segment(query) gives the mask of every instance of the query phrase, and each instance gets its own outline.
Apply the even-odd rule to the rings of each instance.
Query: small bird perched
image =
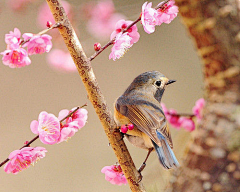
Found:
[[[133,130],[128,130],[125,135],[129,142],[133,144],[134,146],[149,150],[147,157],[143,163],[144,165],[151,151],[155,148],[159,159],[164,168],[168,169],[179,166],[179,164],[172,150],[173,145],[170,133],[167,124],[166,119],[160,104],[162,96],[167,85],[168,85],[176,81],[174,80],[170,80],[158,71],[152,71],[143,73],[136,77],[130,85],[123,94],[116,100],[114,108],[114,117],[116,122],[119,126],[131,123],[135,126]],[[145,166],[140,169],[140,173]]]

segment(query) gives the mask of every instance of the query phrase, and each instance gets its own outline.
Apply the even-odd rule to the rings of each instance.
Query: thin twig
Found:
[[[38,35],[42,35],[55,28],[57,28],[62,24],[60,23],[56,23],[54,24],[49,28],[45,29],[37,34]],[[31,38],[25,41],[22,41],[20,44],[20,46],[24,46],[23,45],[31,40]]]
[[[114,38],[105,45],[101,48],[100,49],[100,50],[95,52],[89,59],[89,61],[91,61],[96,57],[104,50],[109,46],[112,44],[113,44],[113,43],[115,40],[115,38]]]

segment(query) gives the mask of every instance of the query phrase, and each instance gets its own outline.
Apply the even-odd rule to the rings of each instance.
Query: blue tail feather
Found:
[[[174,154],[174,153],[170,147],[166,139],[162,134],[157,131],[157,135],[159,140],[160,140],[161,144],[161,146],[159,146],[153,141],[152,140],[155,149],[158,155],[160,162],[163,166],[164,168],[169,169],[173,167],[178,167],[179,165],[179,164]]]

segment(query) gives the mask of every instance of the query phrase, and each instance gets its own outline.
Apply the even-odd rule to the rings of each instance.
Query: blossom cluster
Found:
[[[39,114],[38,121],[37,120],[33,120],[30,125],[31,130],[34,134],[38,134],[39,136],[40,141],[45,144],[50,144],[50,145],[64,141],[66,141],[70,138],[79,130],[86,124],[87,116],[87,110],[82,108],[77,110],[77,111],[63,121],[60,122],[60,120],[67,116],[75,110],[75,108],[74,108],[70,111],[66,109],[60,111],[58,117],[52,114],[48,113],[44,111]]]
[[[21,170],[26,169],[32,164],[33,164],[38,160],[45,157],[45,153],[48,151],[43,147],[34,147],[36,148],[30,147],[25,147],[19,150],[16,150],[10,153],[9,157],[8,157],[10,161],[5,165],[4,170],[7,173],[11,173],[16,174],[21,171]]]
[[[5,34],[5,41],[7,45],[7,49],[1,53],[3,56],[2,60],[4,65],[6,65],[10,67],[11,68],[18,68],[26,66],[31,64],[31,59],[30,61],[29,55],[37,54],[41,54],[45,52],[49,52],[52,47],[51,36],[45,34],[43,35],[35,35],[31,33],[24,33],[22,36],[23,39],[21,39],[21,33],[19,29],[15,27],[14,31],[10,31],[9,34]],[[27,50],[24,49],[24,47],[27,47]]]
[[[109,35],[110,31],[113,31],[110,37],[113,45],[109,58],[115,60],[120,58],[132,47],[134,43],[138,42],[140,35],[136,24],[132,25],[133,21],[128,20],[124,20],[125,16],[115,12],[115,8],[112,0],[103,0],[94,5],[91,3],[86,3],[82,12],[86,13],[87,23],[87,29],[96,37],[101,37],[101,39]],[[0,52],[3,56],[2,60],[4,64],[12,68],[19,68],[31,64],[31,61],[28,55],[36,54],[40,54],[45,52],[49,52],[52,47],[51,36],[45,34],[43,35],[36,35],[29,33],[23,34],[23,40],[21,40],[21,32],[16,28],[4,37],[7,44],[7,50]],[[152,3],[145,2],[142,6],[142,12],[140,18],[142,24],[145,31],[149,34],[155,32],[155,26],[159,26],[164,23],[168,24],[178,15],[178,8],[175,4],[174,0],[171,0],[166,3],[162,2],[156,6],[158,8],[152,8]],[[76,71],[76,68],[69,53],[56,49],[48,55],[47,60],[50,65],[56,70],[69,72]],[[41,27],[45,27],[47,22],[53,22],[54,20],[47,4],[45,3],[39,7],[38,22]],[[70,21],[72,18],[72,6],[66,1],[61,1]],[[29,1],[22,1],[19,5],[12,3],[16,7],[12,9],[21,9]],[[23,49],[27,46],[27,50]]]
[[[39,114],[38,122],[35,120],[31,122],[30,127],[33,133],[38,134],[39,138],[42,143],[51,145],[56,143],[60,143],[66,141],[70,138],[80,129],[86,124],[87,118],[87,114],[88,114],[87,110],[82,108],[78,109],[79,108],[74,108],[70,111],[66,109],[60,111],[58,117],[52,114],[50,114],[44,111]],[[32,147],[28,146],[28,141],[24,147],[19,150],[14,150],[16,151],[11,152],[8,158],[9,159],[4,168],[5,173],[11,173],[16,174],[22,170],[27,169],[30,165],[35,163],[38,160],[44,157],[47,150],[43,147]]]
[[[198,100],[197,100],[192,110],[193,111],[193,115],[189,117],[187,117],[179,115],[177,111],[173,109],[169,109],[169,111],[166,107],[165,104],[162,103],[162,108],[168,122],[175,128],[180,129],[181,127],[190,132],[194,130],[195,130],[195,124],[193,120],[194,115],[196,117],[198,122],[202,119],[202,111],[205,104],[205,100],[202,98]]]
[[[154,32],[155,31],[155,27],[156,25],[159,26],[163,23],[169,24],[177,15],[178,11],[178,7],[175,5],[173,4],[175,3],[174,0],[170,0],[170,1],[162,6],[161,7],[162,3],[161,3],[156,6],[160,8],[156,9],[152,8],[152,4],[151,2],[149,3],[145,2],[142,7],[142,15],[141,19],[145,32],[147,32],[149,34]]]
[[[159,26],[163,23],[167,23],[168,24],[177,16],[178,12],[178,8],[175,4],[174,0],[170,0],[168,3],[164,4],[160,3],[157,7],[159,7],[157,9],[153,8],[152,7],[152,3],[145,2],[142,7],[141,20],[141,22],[145,31],[149,34],[154,32],[155,30],[155,25]],[[115,60],[121,58],[132,45],[138,41],[140,37],[136,24],[135,24],[129,28],[128,26],[129,26],[134,22],[132,21],[126,21],[124,19],[117,21],[114,32],[111,35],[110,39],[113,40],[114,38],[113,45],[109,58]]]

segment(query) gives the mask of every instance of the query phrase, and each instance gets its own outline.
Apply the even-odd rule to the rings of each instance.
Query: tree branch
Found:
[[[58,28],[70,53],[77,68],[80,76],[87,91],[90,100],[100,120],[111,145],[118,159],[118,161],[128,181],[131,190],[134,191],[145,191],[145,190],[141,182],[138,183],[139,179],[139,174],[123,140],[111,113],[108,108],[105,100],[103,95],[100,90],[90,62],[86,56],[84,51],[72,26],[61,4],[58,0],[46,0],[55,19],[55,23],[61,23],[61,26]]]

